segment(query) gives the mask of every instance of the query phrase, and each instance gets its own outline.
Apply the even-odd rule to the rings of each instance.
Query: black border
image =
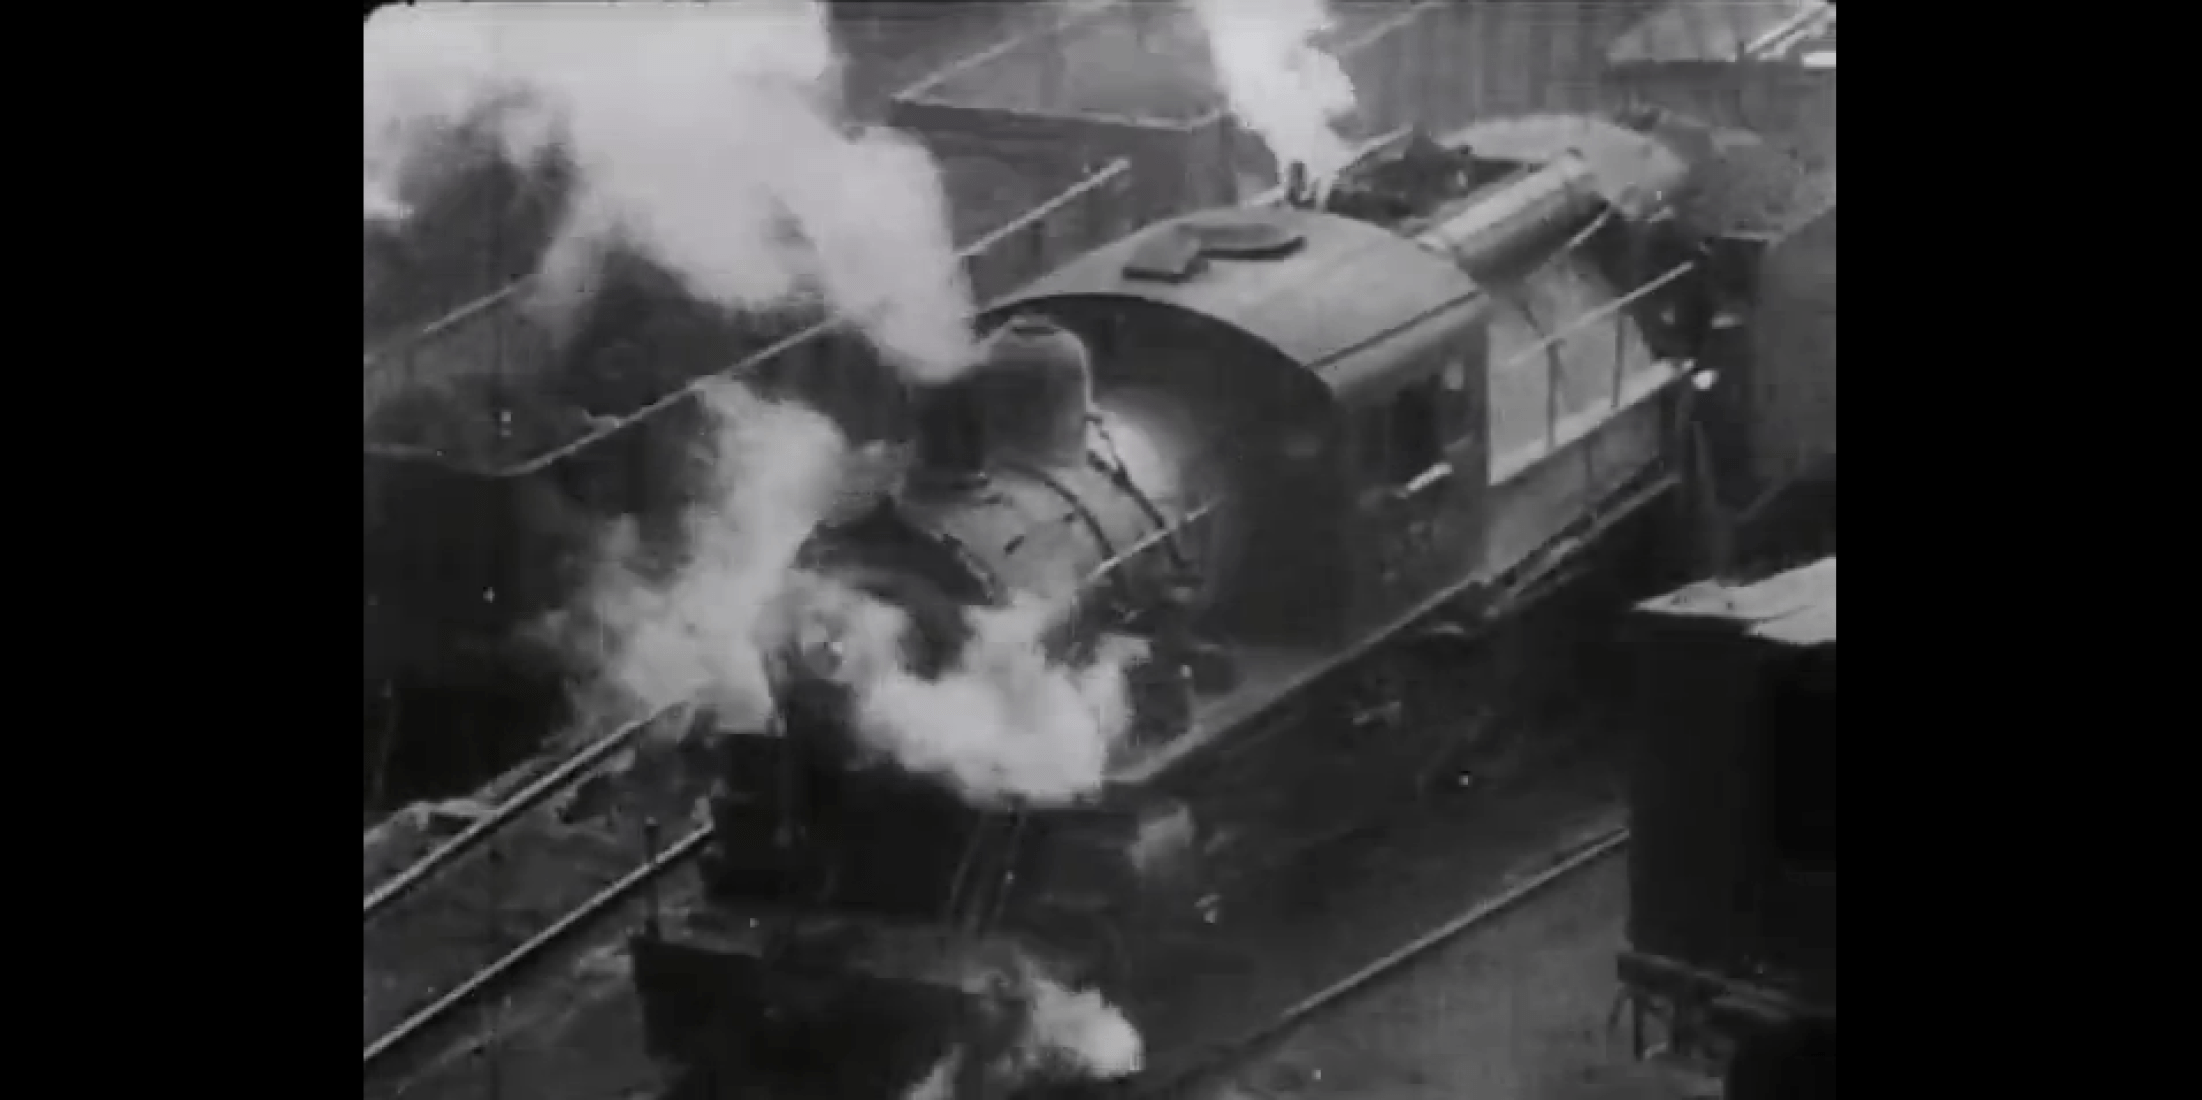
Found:
[[[324,916],[346,902],[350,811],[333,792],[348,754],[349,573],[348,408],[338,289],[350,279],[334,241],[341,209],[324,198],[346,175],[333,160],[348,137],[351,93],[337,8],[197,5],[57,10],[17,28],[26,56],[51,61],[52,87],[18,87],[16,152],[33,191],[17,205],[20,253],[38,252],[32,236],[60,236],[45,257],[18,254],[16,434],[39,442],[18,452],[17,495],[19,698],[50,701],[17,725],[21,787],[45,796],[18,820],[66,822],[49,857],[35,832],[18,840],[20,897],[55,926],[33,948],[67,987],[26,1004],[56,1040],[66,1036],[90,1057],[41,1052],[74,1068],[69,1091],[132,1097],[189,1086],[320,1094],[281,1065],[339,1057],[323,1029],[349,1006],[347,964],[316,949]],[[60,603],[44,638],[33,635],[29,596]],[[31,343],[57,330],[76,339],[42,352]]]
[[[55,249],[75,277],[24,288],[47,305],[15,312],[22,335],[57,323],[99,335],[60,354],[20,356],[17,377],[43,411],[18,410],[17,428],[64,445],[25,462],[62,522],[48,539],[34,520],[15,539],[33,564],[22,588],[70,601],[77,638],[22,639],[46,653],[25,691],[65,700],[61,722],[18,725],[23,784],[50,788],[120,835],[101,845],[67,831],[84,891],[44,898],[49,916],[122,915],[113,930],[67,921],[70,996],[96,981],[111,1033],[156,1056],[96,1051],[86,1086],[118,1096],[174,1087],[180,1065],[281,1093],[314,1094],[324,1055],[333,1078],[351,974],[334,918],[353,818],[336,776],[348,758],[348,626],[335,550],[348,531],[347,392],[335,392],[340,343],[338,244],[308,245],[307,227],[339,229],[320,194],[347,178],[332,161],[348,134],[350,96],[329,7],[85,9],[144,44],[127,58],[77,52],[72,90],[46,100],[73,150],[53,209],[30,216],[25,227],[129,226]],[[2072,787],[1976,766],[2031,755],[2009,710],[2038,711],[2097,645],[2045,618],[2093,594],[2129,601],[2071,576],[2087,559],[2126,557],[2146,515],[2092,496],[2105,464],[2074,398],[2087,385],[2122,438],[2146,446],[2149,431],[2116,410],[2164,389],[2129,372],[2177,363],[2091,345],[2111,333],[2067,299],[2124,270],[2066,255],[2085,231],[2121,244],[2167,213],[2163,143],[2106,141],[2074,104],[2045,112],[2077,79],[2044,87],[2040,64],[2071,74],[2071,51],[2023,37],[2073,23],[1949,5],[1883,5],[1854,12],[1871,77],[1853,91],[1853,130],[1871,158],[1853,178],[1855,256],[1853,344],[1860,355],[1853,415],[1876,512],[1906,513],[1904,534],[1855,547],[1853,577],[1890,616],[1867,621],[1878,657],[1861,744],[1876,819],[1909,824],[1910,859],[1886,857],[1918,895],[1862,911],[1886,925],[1870,964],[1925,979],[1912,1050],[1950,1041],[1949,1019],[1994,995],[1972,928],[1930,916],[2013,856],[1993,841],[1994,824],[2078,818]],[[2002,625],[2060,662],[2051,681],[2018,656],[1969,689],[1956,685],[1957,654]],[[1982,1060],[1966,1059],[1962,1091],[1923,1081],[1925,1059],[1878,1077],[1919,1095],[1995,1094]],[[2002,586],[1970,583],[1995,568],[2027,577],[2024,626]],[[2176,332],[2178,317],[2125,306],[2092,316]],[[42,767],[59,733],[87,760]],[[2066,543],[2062,528],[2078,512],[2101,542]],[[2159,745],[2162,725],[2099,732]],[[1981,790],[2016,793],[2019,804],[1993,814]],[[2100,194],[2075,177],[2102,164]],[[117,133],[82,132],[104,114]],[[2023,921],[2024,906],[1981,919]]]

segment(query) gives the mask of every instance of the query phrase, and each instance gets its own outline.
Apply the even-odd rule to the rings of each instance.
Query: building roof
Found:
[[[1699,582],[1639,605],[1639,610],[1650,614],[1734,622],[1745,626],[1750,635],[1786,645],[1809,647],[1837,642],[1836,558],[1830,557],[1813,564],[1782,573],[1750,585],[1732,586],[1710,581]]]
[[[1679,0],[1651,14],[1617,37],[1607,50],[1607,61],[1615,65],[1648,64],[1802,61],[1804,54],[1834,50],[1836,8],[1823,0]]]

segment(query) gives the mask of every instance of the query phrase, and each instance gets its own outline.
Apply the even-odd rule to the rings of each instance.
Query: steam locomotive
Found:
[[[1098,790],[1066,805],[968,798],[944,780],[869,761],[851,732],[851,703],[826,654],[798,653],[785,662],[778,728],[723,737],[703,907],[654,923],[631,944],[651,1048],[712,1089],[783,1072],[828,1071],[851,1096],[909,1084],[949,1048],[974,1091],[1027,1051],[1038,987],[1095,987],[1114,998],[1138,978],[1140,942],[1188,916],[1247,857],[1227,840],[1367,800],[1396,799],[1445,739],[1449,655],[1572,575],[1600,547],[1687,542],[1693,397],[1720,367],[1726,286],[1711,247],[1665,214],[1691,184],[1691,163],[1650,135],[1588,120],[1555,147],[1494,155],[1473,130],[1441,140],[1410,133],[1367,154],[1318,195],[1297,178],[1277,201],[1178,216],[1086,255],[984,309],[984,360],[959,380],[920,394],[914,456],[891,492],[816,533],[807,563],[907,613],[909,658],[937,672],[971,641],[970,611],[1034,597],[1070,609],[1049,642],[1063,653],[1119,633],[1147,643],[1132,697],[1135,723]],[[879,1056],[861,1081],[847,1050]]]

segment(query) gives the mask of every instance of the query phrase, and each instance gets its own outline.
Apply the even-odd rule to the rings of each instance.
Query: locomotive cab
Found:
[[[1341,410],[1353,446],[1341,456],[1342,476],[1356,487],[1346,522],[1362,534],[1357,565],[1359,621],[1373,626],[1411,610],[1432,592],[1442,590],[1462,565],[1458,551],[1475,545],[1482,519],[1480,505],[1489,460],[1484,405],[1490,331],[1481,308],[1447,328],[1432,331],[1399,354],[1400,365]]]

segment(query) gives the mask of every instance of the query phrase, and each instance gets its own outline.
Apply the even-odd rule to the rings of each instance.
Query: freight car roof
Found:
[[[1834,644],[1837,640],[1837,558],[1830,557],[1816,563],[1776,575],[1752,585],[1732,587],[1709,581],[1693,584],[1640,605],[1639,610],[1653,614],[1730,621],[1745,625],[1750,635],[1797,648]]]
[[[1479,296],[1479,287],[1447,260],[1404,237],[1368,223],[1321,212],[1281,207],[1204,211],[1160,222],[1071,262],[988,308],[996,315],[1051,298],[1078,296],[1133,298],[1198,314],[1247,333],[1307,369],[1337,393],[1372,377],[1372,372],[1355,369],[1358,351],[1420,319]],[[1237,228],[1258,221],[1264,229],[1299,239],[1296,251],[1270,259],[1207,256],[1214,262],[1182,281],[1127,276],[1126,267],[1173,239],[1191,237],[1203,226],[1227,221]]]
[[[1837,8],[1823,0],[1759,0],[1742,4],[1731,0],[1679,0],[1644,18],[1615,39],[1605,54],[1609,65],[1759,62],[1799,63],[1810,49],[1832,50]]]

